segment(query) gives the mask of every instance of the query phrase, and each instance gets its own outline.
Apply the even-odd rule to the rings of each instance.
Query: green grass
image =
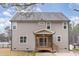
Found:
[[[73,51],[79,51],[79,48],[74,48]]]

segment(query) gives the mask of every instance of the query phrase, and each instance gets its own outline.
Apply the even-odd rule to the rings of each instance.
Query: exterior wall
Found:
[[[33,33],[33,32],[42,28],[44,28],[45,24],[44,26],[36,25],[39,23],[17,23],[16,29],[13,29],[12,32],[12,49],[13,51],[15,47],[17,51],[18,50],[27,50],[27,48],[30,48],[28,50],[35,50],[35,37]],[[20,36],[27,36],[27,42],[23,44],[24,43],[20,43]]]
[[[56,46],[57,45],[59,50],[63,49],[64,50],[68,50],[68,23],[67,21],[66,24],[67,22],[66,26],[67,28],[65,30],[64,27],[64,22],[60,22],[62,23],[52,23],[51,26],[51,30],[56,32],[55,33],[53,36],[53,42]],[[61,38],[60,42],[59,40],[58,42],[58,38],[56,37],[60,36]]]
[[[35,32],[33,31],[35,31],[46,28],[46,23],[43,23],[39,22],[41,23],[36,22],[32,23],[34,22],[28,23],[25,22],[25,23],[20,22],[22,23],[17,23],[17,25],[16,29],[12,29],[12,50],[23,50],[27,51],[27,47],[29,51],[34,50],[35,50],[35,37],[33,33]],[[68,50],[68,26],[67,24],[67,29],[64,29],[63,26],[63,22],[57,23],[59,22],[55,23],[57,22],[51,22],[51,30],[56,32],[55,33],[53,36],[53,44],[54,42],[57,46],[58,44],[59,49],[62,49],[67,48]],[[26,43],[20,43],[20,36],[26,36],[27,38],[27,39]],[[58,42],[57,37],[59,35],[60,35],[62,39],[60,40],[62,41]],[[14,24],[13,22],[12,24]],[[15,48],[17,49],[14,49]]]

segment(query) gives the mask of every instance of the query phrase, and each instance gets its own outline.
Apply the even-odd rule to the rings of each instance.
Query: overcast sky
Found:
[[[75,22],[76,24],[79,23],[79,12],[72,10],[75,9],[79,9],[79,4],[75,4],[63,3],[57,3],[59,4],[54,3],[53,4],[49,4],[39,5],[37,7],[33,7],[36,9],[33,11],[44,12],[61,12],[65,14],[70,20]],[[9,19],[10,21],[12,17],[16,11],[14,7],[4,8],[0,6],[0,32],[4,32],[4,28],[9,25],[10,25]]]

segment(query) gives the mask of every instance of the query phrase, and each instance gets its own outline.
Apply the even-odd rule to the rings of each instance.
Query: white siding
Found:
[[[17,51],[18,50],[27,50],[26,48],[30,48],[28,50],[35,50],[35,37],[33,33],[33,32],[41,29],[46,28],[46,23],[44,23],[44,24],[40,26],[38,23],[35,23],[31,22],[33,23],[17,23],[17,29],[12,31],[12,49],[14,50],[15,47]],[[53,36],[53,43],[54,43],[60,47],[58,48],[65,49],[63,48],[68,48],[68,29],[69,28],[65,29],[64,30],[63,23],[62,22],[58,23],[54,23],[56,22],[52,23],[51,24],[51,30],[55,32],[56,32]],[[26,43],[20,43],[19,39],[20,41],[20,36],[27,36],[27,40]],[[56,35],[61,35],[62,39],[61,38],[61,42],[58,42],[56,38],[58,36]],[[67,26],[68,27],[68,24]]]
[[[65,29],[64,30],[63,22],[59,23],[52,23],[51,27],[53,27],[51,29],[56,32],[55,33],[53,36],[53,43],[54,43],[60,48],[58,49],[63,49],[67,48],[68,49],[68,25],[67,23],[67,28]],[[57,39],[57,36],[60,35],[61,36],[61,40],[60,43]]]

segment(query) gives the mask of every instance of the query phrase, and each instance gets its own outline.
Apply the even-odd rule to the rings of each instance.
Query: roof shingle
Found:
[[[69,20],[63,13],[57,12],[25,12],[27,13],[23,12],[18,12],[12,17],[11,21],[19,20],[17,21],[21,20],[25,20],[23,21],[28,20],[62,20],[69,21]]]

